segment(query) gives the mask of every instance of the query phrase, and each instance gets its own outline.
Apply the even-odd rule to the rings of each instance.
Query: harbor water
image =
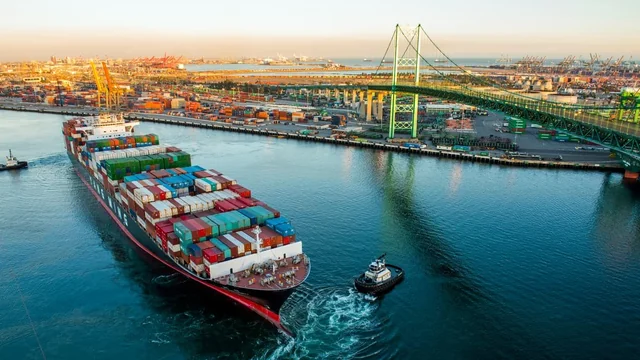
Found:
[[[285,324],[297,335],[293,340],[275,331],[269,324],[244,310],[197,287],[137,253],[78,178],[64,150],[61,131],[64,116],[0,111],[0,149],[30,163],[28,170],[0,173],[0,295],[0,359],[132,359],[428,359],[631,359],[640,356],[640,194],[621,182],[621,175],[568,171],[510,168],[237,133],[143,122],[137,132],[158,134],[161,143],[175,145],[193,154],[192,163],[224,172],[291,219],[313,266],[310,277],[281,309]],[[384,252],[388,261],[406,269],[405,281],[384,298],[367,298],[353,291],[353,278]]]

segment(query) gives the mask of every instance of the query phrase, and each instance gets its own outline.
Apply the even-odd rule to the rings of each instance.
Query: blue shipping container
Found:
[[[273,229],[278,225],[283,224],[290,224],[290,222],[287,218],[281,217],[277,218],[267,219],[265,222],[265,224],[268,228]]]
[[[290,236],[295,235],[295,231],[293,228],[290,224],[280,224],[276,226],[275,227],[275,231],[279,234],[283,236]]]
[[[237,211],[245,216],[250,219],[250,223],[253,227],[253,225],[257,225],[258,221],[258,219],[256,215],[250,211],[249,211],[245,209],[239,209]]]

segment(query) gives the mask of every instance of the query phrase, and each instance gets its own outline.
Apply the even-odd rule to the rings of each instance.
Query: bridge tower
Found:
[[[411,38],[408,38],[406,33],[402,30],[400,26],[396,25],[393,37],[394,47],[391,100],[389,130],[388,139],[394,139],[396,130],[411,130],[411,138],[416,138],[418,129],[417,125],[418,119],[418,104],[419,94],[413,94],[412,104],[397,104],[398,69],[401,67],[414,66],[414,86],[419,86],[421,57],[420,52],[420,36],[422,31],[421,24],[410,31]],[[403,36],[408,42],[405,53],[412,47],[415,51],[415,58],[399,58],[399,37]],[[410,121],[397,121],[395,116],[399,113],[412,113],[412,117]]]

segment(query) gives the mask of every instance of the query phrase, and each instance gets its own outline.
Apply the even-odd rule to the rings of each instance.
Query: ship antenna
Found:
[[[256,236],[257,249],[257,253],[259,254],[261,250],[262,241],[259,236],[260,233],[262,232],[258,225],[256,225],[254,229],[252,231]]]

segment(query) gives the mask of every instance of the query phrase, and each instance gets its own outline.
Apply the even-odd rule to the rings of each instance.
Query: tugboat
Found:
[[[354,280],[355,286],[358,291],[364,293],[375,295],[383,294],[389,291],[404,279],[404,273],[403,269],[397,266],[386,263],[385,259],[386,253],[376,259],[369,265],[369,269]]]
[[[28,163],[25,161],[18,161],[16,157],[13,156],[11,150],[9,150],[9,156],[6,157],[7,161],[7,164],[0,164],[0,171],[9,170],[19,169],[24,168],[28,166]]]

